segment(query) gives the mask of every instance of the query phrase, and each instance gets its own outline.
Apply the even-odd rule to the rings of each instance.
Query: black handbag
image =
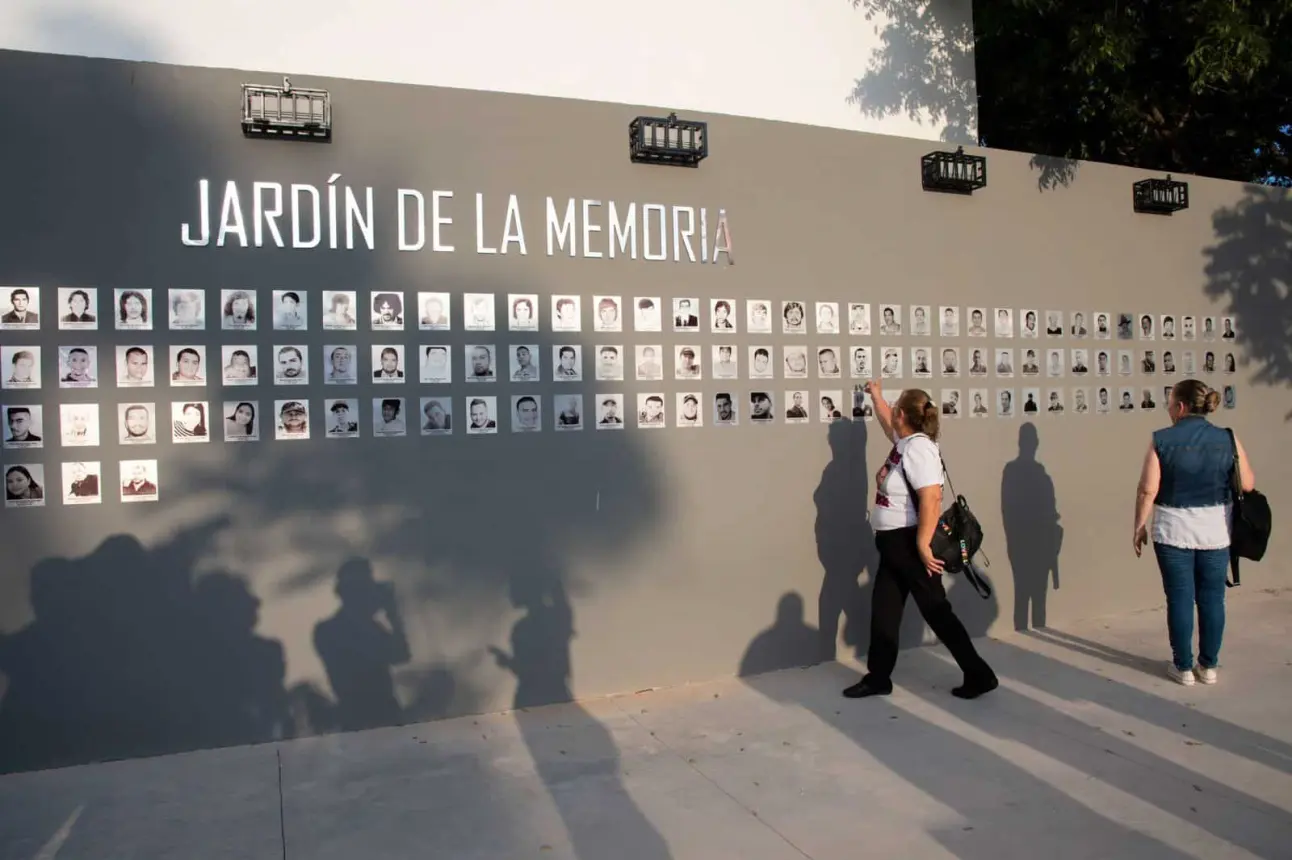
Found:
[[[1232,517],[1230,547],[1230,562],[1232,577],[1226,584],[1230,588],[1241,584],[1239,558],[1260,562],[1266,552],[1272,529],[1272,514],[1266,495],[1255,489],[1243,492],[1237,443],[1233,432],[1230,428],[1229,433],[1234,454],[1231,475]]]
[[[973,560],[980,552],[984,537],[983,529],[964,496],[956,494],[944,461],[939,454],[943,471],[954,500],[943,512],[934,530],[930,546],[932,554],[943,563],[945,571],[952,574],[963,573],[980,597],[987,600],[991,597],[992,589],[984,574],[976,568]],[[905,465],[901,464],[902,475],[907,484],[912,504],[918,504],[918,494],[905,470]]]

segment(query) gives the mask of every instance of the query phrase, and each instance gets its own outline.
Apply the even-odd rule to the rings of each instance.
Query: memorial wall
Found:
[[[918,160],[937,143],[708,115],[711,155],[696,169],[630,164],[626,144],[632,106],[330,79],[299,82],[331,92],[335,135],[328,145],[243,138],[237,105],[247,73],[1,51],[0,350],[6,504],[0,515],[0,769],[17,770],[411,722],[635,690],[814,662],[864,650],[874,547],[865,516],[886,447],[859,386],[877,378],[886,397],[920,386],[941,402],[949,474],[985,523],[991,600],[954,578],[951,598],[975,633],[1001,633],[1160,604],[1157,568],[1130,552],[1131,511],[1139,464],[1173,382],[1195,375],[1225,393],[1219,421],[1237,428],[1276,510],[1289,504],[1288,430],[1289,200],[1284,191],[1190,178],[1190,208],[1166,218],[1132,212],[1131,183],[1151,174],[1092,164],[1043,164],[1021,154],[987,150],[989,185],[969,197],[922,191]],[[1245,590],[1277,586],[1278,563],[1246,566]],[[907,644],[926,638],[912,606]],[[1043,191],[1038,167],[1064,177]],[[1272,560],[1289,547],[1276,533]]]

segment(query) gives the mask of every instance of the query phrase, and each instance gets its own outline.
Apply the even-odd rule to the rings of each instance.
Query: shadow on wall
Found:
[[[1019,630],[1047,627],[1047,599],[1051,584],[1056,591],[1060,588],[1059,561],[1063,537],[1053,481],[1037,457],[1040,442],[1036,425],[1028,421],[1019,428],[1019,450],[1017,458],[1006,464],[1003,472],[1001,490],[1001,510],[1008,557],[1014,580],[1014,629]]]
[[[1219,209],[1211,216],[1216,242],[1206,250],[1207,296],[1222,304],[1222,313],[1233,315],[1244,346],[1243,363],[1252,367],[1252,382],[1275,387],[1292,387],[1292,202],[1292,189],[1250,185],[1244,187],[1244,197],[1236,205]],[[1292,422],[1292,411],[1284,418]]]
[[[919,122],[931,121],[941,127],[940,140],[971,146],[977,142],[977,94],[975,85],[974,42],[970,0],[932,0],[926,3],[913,3],[902,0],[850,0],[872,22],[883,45],[871,55],[865,73],[856,80],[847,100],[868,117],[879,118],[902,115]]]
[[[136,505],[130,513],[152,531],[174,531],[150,548],[128,534],[111,537],[84,559],[43,559],[31,572],[35,620],[0,641],[0,670],[10,677],[0,707],[0,770],[30,769],[408,722],[478,711],[511,691],[488,651],[513,619],[508,589],[531,576],[573,598],[614,587],[622,562],[659,522],[664,472],[631,432],[596,432],[591,424],[593,385],[583,386],[586,429],[557,434],[547,413],[540,434],[511,434],[511,395],[562,392],[551,384],[511,386],[505,356],[499,356],[499,381],[480,393],[498,397],[498,436],[466,438],[461,428],[468,390],[357,386],[344,391],[315,384],[306,389],[314,431],[307,441],[272,442],[273,420],[265,421],[258,444],[156,445],[166,505]],[[190,218],[197,178],[310,183],[343,169],[362,176],[378,196],[376,234],[390,243],[396,230],[392,203],[396,186],[432,187],[428,169],[411,150],[358,144],[357,135],[315,148],[244,140],[222,106],[241,80],[237,73],[0,52],[1,77],[34,85],[0,91],[0,113],[24,131],[3,141],[5,161],[29,166],[12,178],[8,199],[32,201],[23,212],[0,209],[0,230],[13,276],[49,284],[185,283],[211,291],[230,284],[258,285],[263,300],[271,285],[307,285],[317,303],[322,284],[360,285],[360,293],[424,282],[429,256],[378,251],[181,248],[177,224]],[[325,439],[323,397],[358,397],[365,412],[374,396],[405,397],[408,436],[374,440],[366,415],[361,440]],[[534,259],[532,283],[461,272],[466,260],[437,259],[437,283],[452,293],[546,293],[550,277]],[[450,438],[421,438],[418,397],[451,395],[460,425]],[[284,654],[315,647],[332,690],[306,682],[284,691]],[[313,640],[276,643],[255,634],[257,601],[263,608]],[[333,97],[360,106],[350,121],[362,128],[364,111],[386,109],[358,91],[373,84],[332,80]],[[158,355],[170,343],[221,344],[221,332],[183,333],[156,329]],[[529,705],[570,697],[568,683],[538,685]],[[264,386],[252,390],[265,415],[287,391]],[[341,606],[302,618],[298,608],[335,593]],[[317,373],[323,343],[338,337],[313,330],[305,334]],[[440,338],[460,357],[471,338],[457,326]],[[549,357],[557,335],[539,332],[523,337]],[[125,452],[104,443],[105,478]],[[88,148],[75,131],[88,122],[101,130]],[[120,339],[106,328],[94,334],[102,350]],[[264,357],[277,333],[256,333]],[[84,237],[77,254],[67,254],[68,236]],[[574,576],[574,567],[596,571],[596,582]],[[49,112],[50,92],[69,109]],[[214,387],[204,394],[215,404],[226,394]],[[236,572],[211,579],[216,563]]]

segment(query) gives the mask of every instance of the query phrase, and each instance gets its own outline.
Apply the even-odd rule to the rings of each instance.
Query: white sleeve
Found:
[[[939,451],[935,443],[923,436],[912,441],[907,447],[902,459],[909,481],[916,490],[931,486],[938,486],[943,483],[942,466]]]

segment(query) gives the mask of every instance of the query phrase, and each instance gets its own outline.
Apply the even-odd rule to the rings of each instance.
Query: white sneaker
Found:
[[[1209,668],[1197,665],[1194,670],[1198,681],[1206,685],[1211,685],[1217,683],[1218,678],[1216,668]]]
[[[1194,686],[1195,678],[1193,670],[1179,670],[1173,663],[1168,665],[1167,676],[1171,679],[1185,686]]]

